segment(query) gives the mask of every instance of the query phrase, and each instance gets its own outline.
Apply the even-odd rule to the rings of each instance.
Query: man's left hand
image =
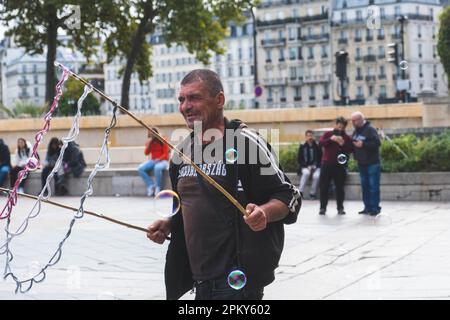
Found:
[[[355,141],[353,142],[354,146],[358,148],[362,148],[363,146],[363,142],[359,140],[360,141]]]
[[[246,208],[248,215],[244,216],[244,220],[249,227],[254,231],[260,231],[265,229],[267,225],[267,216],[263,209],[255,204],[249,203]]]

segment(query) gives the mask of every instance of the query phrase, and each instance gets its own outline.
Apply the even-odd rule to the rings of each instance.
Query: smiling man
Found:
[[[278,264],[284,244],[284,224],[295,223],[301,204],[300,194],[282,171],[268,143],[239,120],[230,121],[223,116],[225,97],[219,76],[213,71],[202,69],[189,72],[182,81],[179,96],[179,110],[191,130],[200,124],[202,129],[198,132],[194,131],[180,144],[179,149],[194,150],[197,146],[203,151],[216,145],[220,146],[214,150],[221,150],[211,162],[206,161],[204,156],[198,164],[203,171],[233,195],[246,210],[248,214],[245,218],[233,204],[199,175],[189,163],[183,163],[172,157],[169,171],[173,189],[180,196],[182,210],[170,219],[156,221],[149,227],[148,238],[157,243],[163,243],[169,234],[171,238],[166,258],[165,279],[168,299],[178,299],[190,289],[195,287],[196,299],[224,299],[228,300],[247,299],[262,299],[264,287],[274,281],[274,271]],[[246,280],[244,287],[229,286],[228,275],[235,270],[241,270],[245,276]],[[230,144],[234,145],[239,161],[227,161],[225,146]],[[269,166],[273,174],[261,174]],[[234,132],[233,139],[229,138],[228,131]],[[246,142],[236,146],[237,139]],[[251,161],[257,150],[257,161]],[[214,136],[207,133],[214,131]]]

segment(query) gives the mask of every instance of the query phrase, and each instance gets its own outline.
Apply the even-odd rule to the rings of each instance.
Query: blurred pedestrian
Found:
[[[11,167],[10,152],[8,146],[4,143],[3,139],[0,139],[0,186],[2,186],[9,172]]]
[[[150,130],[148,133],[148,139],[145,146],[144,154],[150,158],[150,159],[143,163],[138,167],[138,171],[144,182],[147,188],[147,196],[152,196],[159,193],[162,187],[162,182],[163,170],[168,169],[169,149],[167,145],[161,142],[155,137]],[[156,185],[151,176],[147,171],[154,170],[154,175],[156,179]],[[159,133],[156,128],[152,128],[155,132]]]
[[[317,199],[317,189],[320,176],[320,169],[322,154],[321,148],[315,140],[312,129],[305,132],[306,141],[300,145],[298,154],[299,172],[301,176],[299,187],[299,190],[302,195],[306,184],[310,178],[312,178],[312,182],[309,194],[310,199]]]
[[[43,164],[43,168],[41,176],[42,189],[45,185],[48,177],[50,173],[54,168],[61,151],[62,143],[58,138],[55,137],[50,140],[47,151],[46,157]],[[56,193],[58,196],[61,192],[63,194],[67,193],[63,184],[64,178],[64,170],[62,166],[54,175],[55,187]]]
[[[364,209],[358,213],[360,214],[378,215],[381,211],[380,202],[380,174],[381,170],[380,161],[380,151],[379,151],[381,143],[376,129],[371,124],[369,121],[365,120],[364,115],[360,112],[356,112],[351,115],[352,122],[355,129],[352,136],[354,148],[354,156],[357,161],[360,177],[363,199]]]
[[[323,148],[323,152],[320,179],[320,209],[319,214],[323,216],[326,212],[328,202],[330,182],[333,180],[335,187],[338,215],[344,215],[345,213],[343,204],[345,195],[344,191],[344,187],[346,176],[346,167],[349,155],[353,151],[351,138],[346,134],[345,129],[347,125],[347,120],[342,117],[338,117],[335,122],[335,126],[334,130],[325,133],[320,139],[320,144]]]
[[[19,172],[24,169],[26,165],[31,154],[32,144],[23,138],[19,138],[17,142],[17,148],[14,155],[12,159],[12,167],[10,173],[10,182],[11,188],[13,188],[18,177]],[[17,191],[23,193],[26,180],[29,175],[25,175],[22,180]]]

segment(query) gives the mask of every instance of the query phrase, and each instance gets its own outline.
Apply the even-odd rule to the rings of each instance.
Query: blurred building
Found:
[[[257,32],[258,76],[264,92],[260,100],[260,106],[271,108],[317,106],[331,105],[331,76],[332,72],[330,44],[329,1],[325,0],[312,1],[302,0],[262,0],[257,9]]]
[[[443,77],[444,71],[437,52],[438,16],[442,9],[439,0],[333,0],[333,7],[331,19],[333,64],[337,63],[334,54],[339,51],[348,52],[347,74],[348,80],[345,84],[344,93],[348,104],[371,104],[396,103],[400,101],[415,101],[422,91],[433,91],[435,95],[443,96],[448,94],[447,86]],[[333,98],[336,104],[340,104],[340,83],[333,73],[334,83]],[[389,54],[396,45],[398,55]],[[396,62],[392,63],[387,61],[390,58],[397,58]],[[367,21],[372,16],[377,16],[378,20]],[[401,51],[404,44],[404,52]]]

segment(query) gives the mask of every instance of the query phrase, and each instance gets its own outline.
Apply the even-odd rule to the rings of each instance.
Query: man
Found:
[[[0,186],[2,186],[11,168],[10,153],[8,146],[4,143],[3,139],[0,139]]]
[[[344,191],[344,187],[346,176],[346,162],[338,161],[338,156],[344,154],[347,158],[352,151],[352,145],[351,138],[346,134],[345,129],[348,121],[342,117],[337,117],[334,130],[325,133],[320,139],[320,146],[323,147],[323,153],[321,169],[320,183],[320,215],[325,215],[328,202],[328,194],[331,180],[333,179],[335,186],[338,215],[344,215],[345,213],[343,204],[345,195]]]
[[[194,286],[197,299],[262,299],[264,287],[274,281],[274,270],[278,265],[284,242],[284,224],[295,223],[301,204],[300,194],[274,161],[269,145],[256,134],[239,121],[230,121],[223,116],[223,109],[225,98],[220,78],[214,71],[200,69],[191,71],[182,79],[179,97],[179,110],[190,129],[195,129],[193,125],[201,125],[200,132],[193,131],[181,144],[191,150],[199,147],[203,153],[216,144],[229,145],[228,131],[237,132],[236,138],[245,140],[245,149],[236,149],[240,162],[226,163],[224,146],[219,155],[220,160],[214,163],[205,163],[202,158],[199,164],[202,170],[233,195],[246,210],[248,215],[244,217],[233,204],[200,176],[189,163],[179,163],[174,155],[171,159],[169,173],[174,191],[179,195],[181,202],[181,211],[168,220],[157,220],[148,229],[148,238],[157,243],[163,243],[170,233],[171,239],[166,257],[165,276],[167,299],[178,299]],[[246,276],[246,286],[237,290],[228,285],[227,278],[231,271],[240,269]],[[247,152],[255,146],[261,151],[258,161],[251,164],[246,160],[254,155]],[[267,160],[274,174],[261,176],[262,160]],[[209,130],[218,132],[218,136],[207,138]]]
[[[313,131],[308,129],[305,133],[306,140],[305,143],[300,145],[298,154],[299,172],[301,174],[301,178],[299,186],[299,192],[303,195],[304,188],[306,184],[310,177],[312,177],[312,183],[309,195],[311,199],[316,199],[317,191],[318,184],[320,176],[320,168],[322,153],[321,149],[314,139]]]
[[[356,112],[351,115],[352,122],[355,129],[353,135],[354,155],[356,160],[357,160],[362,190],[364,206],[363,210],[358,213],[363,214],[367,214],[375,216],[380,213],[381,209],[379,205],[380,201],[380,173],[381,169],[380,164],[380,153],[379,151],[381,143],[376,129],[371,126],[370,122],[364,119],[364,115],[360,112]]]

